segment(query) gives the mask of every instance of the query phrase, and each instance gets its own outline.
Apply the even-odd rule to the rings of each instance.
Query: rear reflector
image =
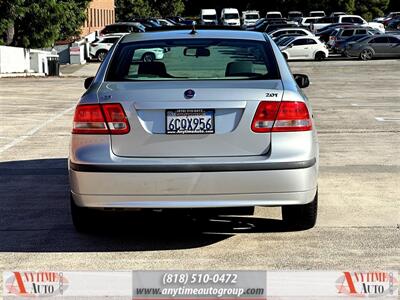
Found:
[[[312,129],[312,124],[307,107],[303,102],[284,101],[280,102],[270,102],[264,101],[259,104],[251,126],[253,132],[261,133],[264,132],[279,132],[302,131],[307,131]]]
[[[91,104],[87,105],[78,105],[75,111],[72,134],[124,134],[128,133],[130,129],[129,124],[124,111],[120,104]]]

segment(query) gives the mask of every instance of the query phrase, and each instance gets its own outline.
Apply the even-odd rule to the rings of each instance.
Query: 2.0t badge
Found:
[[[185,91],[184,94],[185,99],[190,99],[194,97],[195,95],[195,91],[191,89],[189,89]]]

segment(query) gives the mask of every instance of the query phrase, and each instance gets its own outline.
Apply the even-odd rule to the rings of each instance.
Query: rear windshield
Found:
[[[257,14],[246,14],[245,17],[245,19],[249,19],[253,20],[255,19],[259,19],[259,15]]]
[[[279,74],[275,57],[269,43],[265,41],[216,39],[183,39],[179,40],[157,40],[149,42],[125,43],[119,43],[110,63],[106,81],[150,81],[173,80],[218,80],[241,79],[279,79]]]
[[[216,15],[204,15],[201,17],[205,20],[215,20],[216,19]]]
[[[234,13],[226,13],[228,14],[224,14],[224,18],[227,19],[238,19],[239,17],[239,15]]]
[[[267,14],[267,18],[281,18],[282,17],[281,14],[277,14],[271,13],[273,14]]]

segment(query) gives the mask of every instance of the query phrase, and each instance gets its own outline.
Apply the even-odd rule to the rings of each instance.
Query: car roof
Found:
[[[296,40],[301,39],[307,39],[311,38],[312,39],[319,40],[317,37],[313,36],[294,36],[292,37]]]
[[[259,32],[250,31],[232,30],[203,30],[201,29],[197,30],[195,34],[191,34],[191,30],[185,29],[187,30],[160,31],[141,33],[137,33],[125,35],[121,42],[121,43],[125,43],[142,41],[163,40],[186,39],[204,38],[217,39],[229,39],[248,40],[252,40],[265,41],[265,37],[263,33]]]
[[[118,34],[106,34],[108,35],[99,36],[98,38],[102,39],[111,38],[120,38],[124,35]]]
[[[112,24],[106,25],[106,27],[108,26],[112,26],[127,25],[131,25],[136,26],[141,24],[138,22],[116,22],[118,23],[114,23]]]
[[[214,9],[201,9],[201,13],[216,13],[216,10]]]
[[[304,28],[298,27],[283,27],[285,28],[280,28],[274,31],[275,32],[288,30],[291,31],[300,30],[309,32],[308,31],[308,30]]]

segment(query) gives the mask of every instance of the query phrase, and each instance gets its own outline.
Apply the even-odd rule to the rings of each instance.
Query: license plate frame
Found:
[[[197,135],[206,134],[215,134],[215,109],[166,109],[165,112],[165,133],[169,135],[182,135],[193,134]],[[175,122],[175,128],[171,129],[170,124],[171,117],[175,120],[179,119],[182,120],[186,120],[187,123],[184,130],[176,129],[177,122]],[[201,129],[202,125],[201,119],[203,119],[204,127],[205,128]],[[210,120],[211,128],[208,128],[208,120]],[[201,130],[196,130],[199,125]],[[194,119],[200,120],[194,123]],[[186,129],[187,127],[192,128],[192,130]],[[179,114],[184,115],[179,117]],[[190,121],[189,118],[193,118]],[[204,119],[208,119],[205,122]],[[198,116],[198,118],[195,117]]]

